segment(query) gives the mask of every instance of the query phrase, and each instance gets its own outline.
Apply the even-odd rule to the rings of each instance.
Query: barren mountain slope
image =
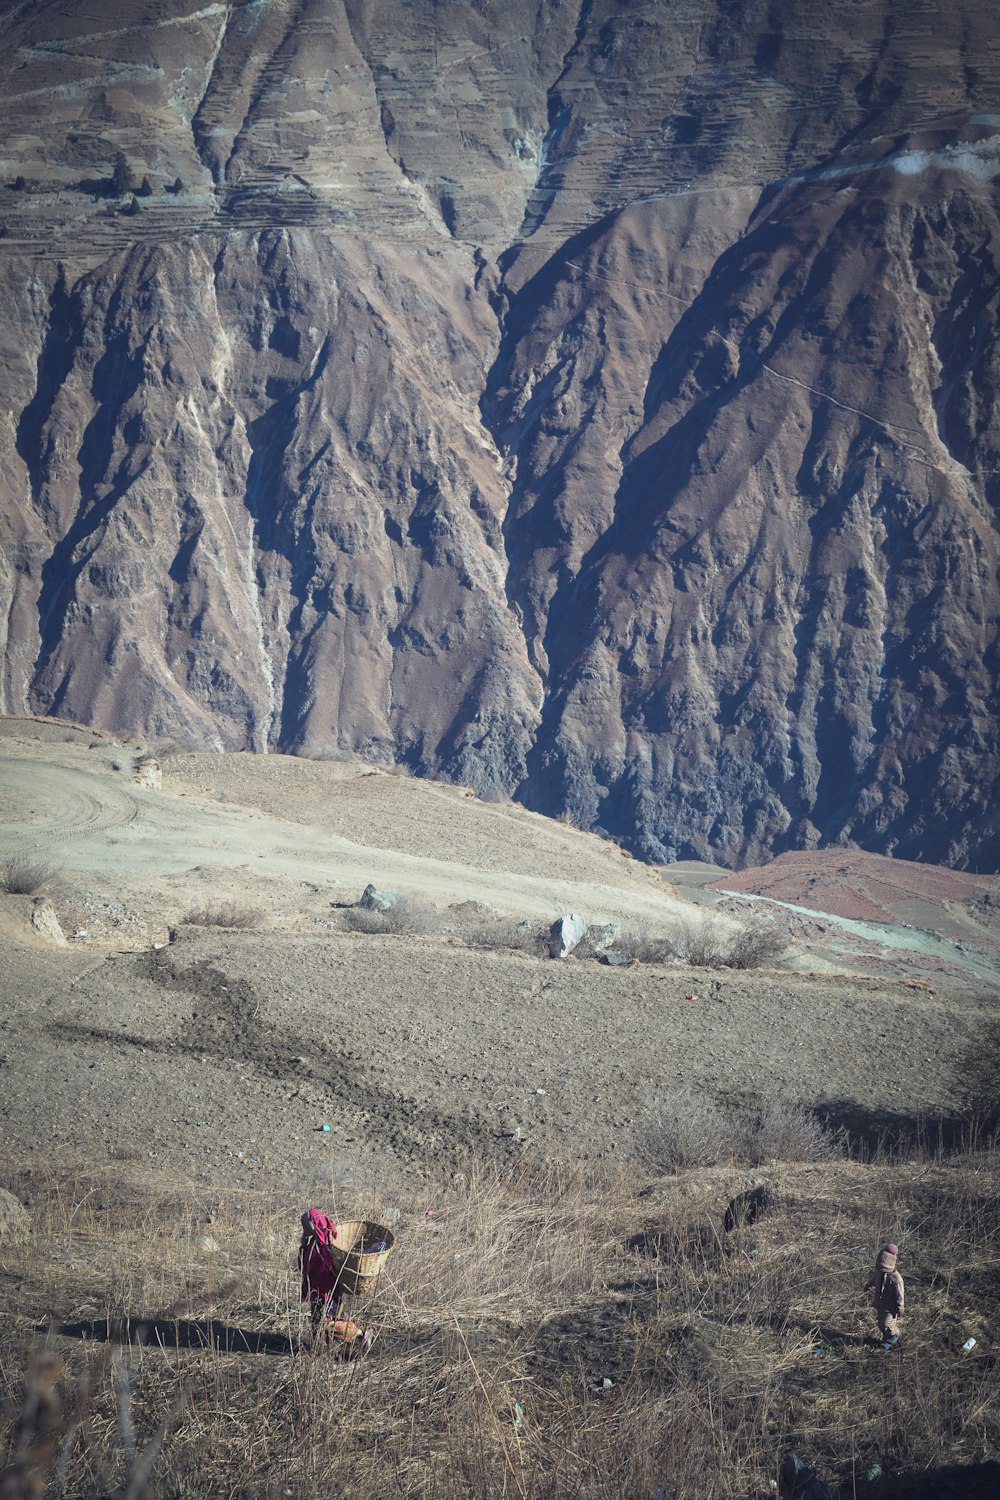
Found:
[[[835,964],[796,943],[779,967],[741,970],[668,960],[603,964],[592,958],[551,959],[519,939],[518,918],[537,930],[570,909],[685,944],[692,929],[728,945],[734,917],[696,911],[656,873],[600,839],[516,807],[481,803],[459,789],[353,765],[254,755],[181,755],[170,760],[160,789],[133,772],[134,749],[63,725],[0,721],[0,868],[6,883],[9,859],[32,865],[48,898],[0,894],[4,994],[0,1017],[0,1071],[7,1152],[131,1152],[220,1181],[318,1171],[343,1158],[395,1157],[426,1170],[474,1147],[493,1155],[641,1156],[680,1094],[742,1099],[751,1094],[820,1106],[853,1127],[906,1126],[923,1114],[954,1109],[956,1059],[996,999],[995,952],[980,951],[987,980],[940,963],[916,980],[884,931],[875,974],[856,971],[874,944],[855,941],[855,959]],[[368,880],[438,908],[397,931],[366,930],[353,907]],[[827,872],[819,859],[809,901],[822,910]],[[906,1036],[886,1077],[886,1038]],[[883,892],[896,862],[884,861]]]
[[[113,728],[251,749],[341,746],[606,829],[649,857],[755,861],[773,851],[850,838],[912,858],[997,862],[997,311],[1000,31],[988,4],[730,6],[539,0],[494,6],[294,1],[203,7],[171,0],[120,10],[6,4],[0,75],[0,274],[7,317],[0,330],[0,626],[5,646],[0,709],[55,711]],[[116,152],[137,187],[134,201],[110,187]]]

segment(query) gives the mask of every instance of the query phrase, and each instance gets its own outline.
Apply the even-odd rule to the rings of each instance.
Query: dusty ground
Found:
[[[432,899],[441,908],[471,899],[509,915],[538,921],[575,908],[596,919],[639,917],[654,931],[670,933],[694,911],[679,891],[704,886],[704,871],[678,867],[676,886],[603,841],[507,805],[483,805],[459,789],[395,778],[358,765],[243,756],[177,756],[166,761],[161,791],[136,785],[133,747],[58,725],[7,721],[0,745],[1,858],[23,854],[60,868],[48,885],[68,941],[62,948],[30,925],[30,899],[3,897],[5,982],[0,1038],[7,1144],[16,1151],[132,1157],[222,1183],[262,1176],[294,1185],[355,1176],[381,1153],[420,1172],[446,1166],[469,1144],[505,1156],[533,1149],[562,1154],[655,1156],[657,1125],[678,1089],[737,1097],[758,1091],[828,1108],[850,1124],[902,1124],[950,1106],[956,1053],[989,999],[987,988],[917,984],[895,975],[839,972],[800,947],[790,968],[749,973],[647,964],[618,968],[468,947],[460,911],[434,936],[358,934],[345,929],[345,909],[368,882]],[[185,926],[186,911],[222,900],[237,899],[263,914],[255,931]],[[891,969],[899,952],[883,946],[881,961]]]

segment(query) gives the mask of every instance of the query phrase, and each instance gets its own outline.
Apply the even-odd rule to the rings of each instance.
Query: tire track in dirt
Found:
[[[352,1048],[279,1026],[263,1017],[264,1000],[246,979],[231,976],[206,959],[181,969],[162,953],[144,954],[127,964],[134,978],[193,1000],[192,1010],[166,1038],[61,1020],[53,1020],[46,1029],[51,1036],[75,1044],[86,1042],[171,1056],[212,1059],[229,1067],[243,1066],[267,1082],[321,1090],[333,1111],[363,1120],[367,1135],[382,1139],[397,1155],[449,1160],[453,1150],[447,1143],[474,1142],[487,1149],[499,1148],[495,1125],[470,1110],[439,1110],[409,1095],[389,1090]]]
[[[29,816],[22,826],[29,838],[35,835],[57,835],[60,840],[86,838],[96,833],[113,831],[134,825],[140,817],[139,804],[132,794],[103,776],[36,763],[32,768],[30,799],[45,811],[28,810]],[[0,762],[0,796],[23,800],[23,769],[15,762]],[[41,841],[35,838],[33,848]]]

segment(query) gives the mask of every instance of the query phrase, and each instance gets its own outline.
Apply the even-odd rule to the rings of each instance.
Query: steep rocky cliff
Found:
[[[99,0],[86,8],[5,4],[0,72],[0,488],[1,710],[58,712],[114,729],[237,747],[351,751],[506,794],[610,833],[644,855],[757,862],[777,850],[853,839],[874,850],[983,867],[1000,855],[997,657],[1000,466],[1000,29],[988,4],[815,3],[357,0],[150,1],[121,10]]]

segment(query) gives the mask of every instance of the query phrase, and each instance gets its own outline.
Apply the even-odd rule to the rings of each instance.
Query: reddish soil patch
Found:
[[[784,853],[767,865],[728,875],[713,884],[711,889],[759,895],[841,917],[876,922],[893,922],[913,920],[903,909],[915,902],[926,903],[944,910],[969,902],[986,893],[994,885],[994,878],[870,854],[860,850],[835,848],[826,850]]]

